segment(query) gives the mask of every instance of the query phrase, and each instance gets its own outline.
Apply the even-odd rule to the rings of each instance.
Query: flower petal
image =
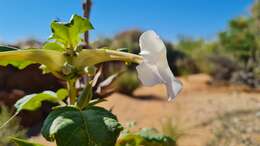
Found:
[[[171,80],[173,81],[169,82],[166,83],[168,96],[169,97],[168,99],[169,101],[174,99],[180,92],[182,89],[182,84],[179,80],[175,79],[173,79]]]
[[[168,63],[166,59],[165,61],[163,61],[159,64],[157,66],[159,73],[162,78],[163,82],[167,87],[167,91],[169,99],[170,100],[174,99],[181,90],[182,88],[182,83],[178,80],[176,79],[169,66],[168,67]]]
[[[163,42],[160,38],[154,31],[150,30],[151,31],[147,31],[142,34],[139,40],[139,42],[141,50],[140,55],[141,55],[146,58],[149,62],[153,62],[154,63],[158,61],[159,58],[160,60],[162,56],[165,57],[166,57],[166,48]]]
[[[138,77],[144,85],[152,86],[153,85],[163,83],[167,86],[167,91],[169,99],[170,100],[174,99],[181,90],[182,88],[182,83],[175,78],[172,72],[169,67],[166,55],[166,50],[167,50],[163,42],[159,37],[154,31],[147,31],[142,34],[140,38],[140,46],[141,50],[140,55],[143,56],[144,60],[141,64],[137,66]]]
[[[149,63],[143,62],[136,67],[138,73],[138,77],[140,81],[141,81],[143,85],[150,86],[155,85],[161,83],[162,83],[162,79],[158,71],[156,66],[148,64]]]

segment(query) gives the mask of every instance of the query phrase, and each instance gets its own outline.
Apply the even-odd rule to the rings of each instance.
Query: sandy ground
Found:
[[[249,113],[253,112],[253,114],[260,114],[260,93],[256,91],[249,91],[242,87],[226,86],[211,86],[206,83],[210,80],[210,76],[199,74],[197,75],[188,76],[180,79],[183,83],[184,87],[180,95],[172,102],[168,102],[166,96],[166,91],[164,86],[160,85],[152,87],[142,87],[136,90],[134,94],[134,98],[124,95],[116,93],[109,97],[107,102],[104,102],[98,105],[108,109],[112,109],[113,113],[118,116],[119,121],[124,124],[134,121],[137,122],[136,129],[140,127],[154,127],[160,130],[164,120],[172,118],[173,122],[178,125],[178,127],[185,135],[181,137],[178,141],[179,146],[206,146],[214,137],[214,132],[211,130],[214,129],[214,122],[223,115],[231,113]],[[256,133],[254,139],[260,146],[260,133]],[[41,137],[32,138],[38,142],[47,144]],[[259,118],[256,115],[253,119]],[[255,122],[253,126],[257,126]]]

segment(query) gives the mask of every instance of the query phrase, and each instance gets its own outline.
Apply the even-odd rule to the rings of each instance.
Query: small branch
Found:
[[[5,128],[3,127],[7,126],[8,123],[16,117],[19,113],[20,112],[16,112],[15,114],[2,125],[1,124],[0,129]]]
[[[92,1],[90,0],[86,0],[85,4],[84,2],[83,5],[84,17],[88,18],[89,20],[90,18],[90,14],[92,5]],[[89,32],[87,32],[89,31],[85,32],[84,36],[85,44],[85,48],[90,48],[89,43]]]

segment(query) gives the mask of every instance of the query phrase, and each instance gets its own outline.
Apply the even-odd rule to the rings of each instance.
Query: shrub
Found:
[[[212,70],[212,64],[209,63],[209,57],[214,54],[215,56],[217,49],[217,44],[213,42],[207,42],[202,39],[195,39],[187,37],[182,37],[178,42],[176,45],[177,50],[183,52],[185,56],[185,60],[177,67],[185,67],[183,71],[188,70],[192,71],[189,73],[199,73],[197,72],[210,73]]]
[[[119,91],[121,93],[127,94],[128,95],[132,95],[133,91],[139,87],[140,86],[140,82],[139,81],[136,73],[132,71],[128,71],[124,73],[119,77],[118,78],[116,82],[116,87],[118,92]]]

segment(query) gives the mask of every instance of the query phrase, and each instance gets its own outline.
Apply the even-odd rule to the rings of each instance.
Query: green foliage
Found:
[[[132,53],[135,53],[136,54],[140,52],[139,47],[139,37],[141,36],[142,32],[138,30],[129,30],[131,31],[127,31],[117,34],[119,35],[116,35],[111,44],[111,47],[114,48],[126,48],[130,49],[128,51]]]
[[[28,95],[18,100],[15,104],[15,106],[17,110],[17,112],[20,112],[22,110],[28,110],[32,111],[38,109],[40,106],[41,108],[42,101],[60,102],[68,96],[68,91],[65,89],[61,89],[56,92],[57,93],[50,91],[45,91],[41,93]]]
[[[0,52],[10,51],[14,51],[18,49],[13,47],[0,45]]]
[[[131,134],[127,134],[120,138],[119,139],[117,142],[116,146],[139,146],[141,145],[146,146],[144,145],[145,141],[140,135]]]
[[[249,18],[240,17],[235,19],[230,22],[228,30],[220,33],[219,37],[220,41],[220,43],[224,48],[225,49],[231,53],[234,54],[234,58],[235,57],[242,61],[247,63],[247,61],[255,54],[251,54],[256,51],[255,50],[257,45],[256,43],[254,34],[251,32],[250,28],[252,20]]]
[[[136,88],[137,89],[140,85],[140,82],[139,81],[136,73],[132,71],[126,71],[126,72],[119,76],[116,81],[116,87],[119,92],[129,95],[133,95],[132,94]]]
[[[93,43],[91,45],[95,48],[100,48],[107,47],[116,49],[119,48],[124,48],[124,50],[123,51],[132,53],[137,54],[140,52],[139,45],[139,38],[142,33],[142,31],[133,29],[135,30],[130,30],[122,32],[118,34],[113,38],[103,38],[99,39]],[[125,49],[126,47],[127,49],[127,50]]]
[[[63,107],[56,109],[52,112],[49,115],[45,121],[42,130],[42,134],[47,140],[52,141],[56,140],[57,146],[114,146],[114,145],[119,134],[123,127],[117,122],[117,118],[111,113],[103,108],[97,107],[89,107],[82,111],[74,107],[70,107],[66,106],[68,107]]]
[[[11,140],[15,142],[17,145],[18,146],[43,146],[43,145],[31,142],[29,142],[29,141],[17,138],[11,138]]]
[[[49,43],[45,43],[42,48],[45,49],[49,50],[62,51],[60,52],[65,51],[64,45],[63,47],[61,44],[60,44],[53,42],[47,42]]]
[[[51,22],[52,35],[49,42],[45,43],[42,48],[34,49],[16,50],[12,48],[2,47],[2,51],[0,51],[0,65],[6,65],[11,64],[23,69],[27,64],[36,63],[41,64],[41,67],[45,73],[51,73],[57,77],[66,81],[68,91],[64,89],[57,91],[56,93],[51,91],[45,91],[41,93],[28,95],[17,101],[15,105],[17,111],[14,116],[9,119],[1,128],[6,127],[8,122],[12,121],[21,110],[35,110],[39,108],[43,101],[57,102],[63,105],[53,109],[52,111],[44,122],[41,132],[44,137],[49,141],[55,141],[58,146],[114,146],[122,128],[122,127],[118,122],[116,116],[103,108],[92,106],[104,100],[91,100],[93,93],[93,89],[92,82],[96,72],[94,66],[100,63],[112,61],[118,61],[140,63],[143,59],[142,57],[134,54],[113,50],[108,48],[83,50],[79,43],[82,43],[82,34],[94,28],[89,21],[89,20],[74,14],[69,23],[63,23],[55,21]],[[120,83],[126,87],[128,93],[132,92],[139,84],[136,75],[130,74]],[[79,94],[76,86],[76,82],[83,74],[87,76],[85,91]],[[159,136],[149,137],[151,134],[147,135],[140,133],[140,136],[151,141],[150,143],[156,143],[156,140],[162,141]],[[13,139],[20,145],[36,145],[38,144],[29,143],[23,140],[17,139]],[[100,88],[104,85],[105,86],[112,82],[116,76],[104,81]],[[69,98],[68,104],[61,101],[67,97]],[[28,62],[25,64],[17,64],[21,62]]]
[[[259,20],[257,12],[259,7],[259,1],[256,1],[253,7],[251,16],[243,17],[239,17],[234,19],[230,21],[229,26],[227,30],[219,34],[219,46],[223,48],[225,56],[229,56],[229,60],[233,60],[236,64],[235,71],[233,66],[221,68],[217,70],[229,70],[226,76],[231,77],[225,79],[233,83],[245,84],[251,87],[260,87],[259,64],[260,60],[259,59],[260,55],[259,30]]]
[[[191,57],[195,57],[197,56],[197,50],[198,52],[201,48],[202,50],[202,47],[204,44],[205,43],[203,39],[194,40],[194,39],[187,37],[181,37],[176,46],[177,48],[181,50],[186,54]],[[195,52],[196,54],[194,54]]]
[[[18,118],[14,117],[6,126],[1,128],[0,131],[0,145],[3,146],[7,146],[5,145],[12,146],[15,144],[12,144],[11,145],[9,136],[25,138],[25,136],[26,130],[21,127],[20,124],[20,120]],[[12,117],[12,114],[8,111],[7,107],[3,106],[1,106],[0,115],[0,125],[3,125],[6,121]]]
[[[51,39],[63,44],[65,47],[66,48],[71,48],[73,49],[78,46],[81,41],[81,37],[80,35],[85,32],[94,28],[88,19],[82,18],[82,17],[77,15],[73,15],[69,23],[65,23],[54,21],[51,24],[52,33],[53,33],[50,39]]]
[[[90,84],[88,84],[83,90],[81,94],[78,99],[77,106],[81,109],[85,108],[89,103],[93,96],[92,85]]]
[[[128,133],[124,135],[121,136],[117,142],[116,146],[153,146],[175,146],[176,144],[175,140],[167,136],[162,135],[157,133],[156,130],[148,128],[143,128],[145,129],[141,129],[139,132],[135,133]]]
[[[180,66],[180,70],[182,70],[181,74],[185,74],[201,72],[209,73],[212,71],[212,67],[210,63],[208,63],[208,58],[212,55],[217,53],[216,50],[216,44],[212,43],[208,43],[206,42],[202,39],[194,39],[186,37],[182,37],[179,41],[176,46],[177,49],[181,51],[186,55],[186,59],[182,60],[177,60],[177,66]]]

